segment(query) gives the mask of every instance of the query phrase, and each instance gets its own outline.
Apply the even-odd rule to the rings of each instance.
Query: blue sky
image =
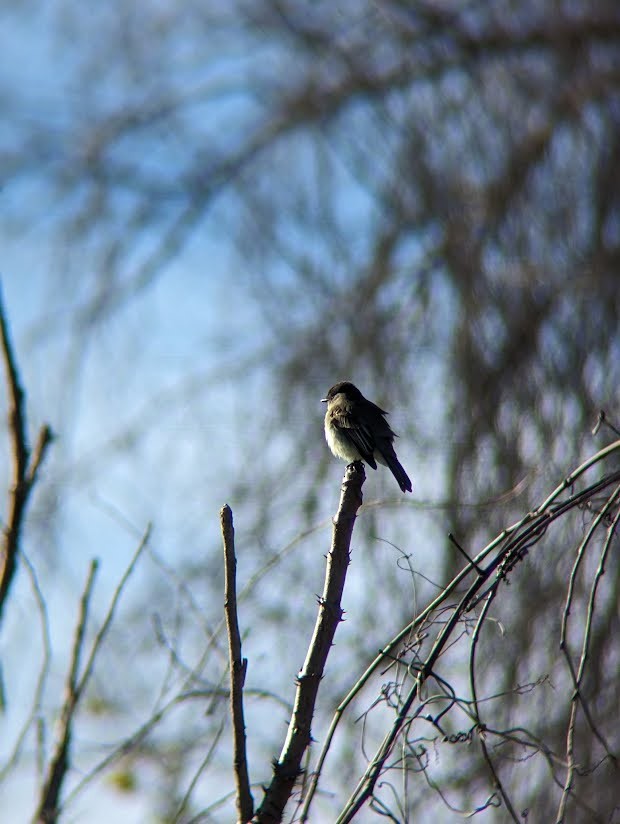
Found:
[[[93,326],[81,329],[76,320],[97,291],[102,239],[111,226],[123,238],[127,205],[125,194],[118,193],[90,234],[60,234],[59,224],[91,191],[79,181],[59,203],[46,175],[51,163],[71,171],[71,153],[63,144],[64,128],[90,114],[79,110],[78,86],[89,81],[73,74],[81,44],[62,29],[62,6],[50,3],[31,15],[3,12],[0,41],[4,56],[0,89],[19,103],[19,116],[0,125],[0,146],[8,148],[32,139],[32,167],[10,179],[0,194],[0,241],[3,250],[2,287],[27,398],[31,437],[44,421],[58,434],[33,498],[23,550],[36,568],[49,612],[54,657],[43,709],[50,726],[60,701],[79,598],[91,558],[101,559],[93,606],[93,626],[97,626],[143,530],[153,522],[153,549],[175,570],[188,563],[214,577],[221,573],[218,511],[223,502],[231,504],[236,515],[241,586],[299,532],[301,520],[277,477],[272,480],[279,521],[262,545],[237,507],[234,484],[272,461],[297,459],[296,436],[313,428],[320,439],[323,408],[319,402],[331,382],[350,375],[326,376],[307,403],[304,420],[290,418],[288,430],[279,434],[273,428],[273,386],[268,359],[262,352],[275,346],[249,287],[260,283],[261,271],[247,272],[242,250],[235,248],[234,199],[218,204],[147,286]],[[293,605],[298,627],[288,623],[278,638],[248,629],[249,685],[281,689],[290,699],[295,672],[301,663],[323,575],[323,556],[329,540],[329,519],[335,509],[343,467],[334,461],[329,470],[329,491],[319,502],[316,534],[294,546],[271,576],[260,579],[244,613],[272,616],[282,607],[282,592]],[[2,718],[3,744],[7,747],[29,707],[40,651],[30,579],[22,571],[15,581],[3,640],[5,690],[10,711]],[[145,610],[131,653],[139,655],[139,642],[154,644],[150,609],[168,616],[188,606],[150,558],[130,581],[119,619],[120,630],[136,627],[134,609]],[[121,796],[98,783],[68,812],[68,820],[96,822],[95,809],[103,822],[120,815],[129,824],[146,820],[140,794]],[[416,445],[402,438],[398,453],[413,477],[415,496],[427,500],[442,492],[441,456],[431,455],[419,462]],[[343,235],[368,217],[367,204],[351,175],[341,170],[344,193],[337,200]],[[34,739],[28,738],[24,767],[5,788],[15,817],[31,804]],[[146,249],[160,241],[161,227],[150,225],[106,276],[128,282]],[[352,619],[338,635],[343,649],[356,632],[356,594],[368,591],[365,565],[351,567],[348,606]],[[264,780],[281,742],[279,727],[266,742],[254,741],[263,761],[254,760],[254,778]],[[220,612],[198,573],[186,583],[209,620]],[[398,550],[378,540],[363,556],[365,563],[395,566]],[[93,90],[92,109],[115,105],[113,69]],[[383,474],[369,471],[365,500],[396,496]],[[366,238],[351,231],[350,256],[333,275],[345,282],[348,265],[364,257]],[[376,517],[378,537],[394,538],[392,510],[376,509],[365,516]],[[419,393],[430,397],[444,378],[434,360]],[[430,519],[417,527],[416,564],[422,560],[425,533],[437,531]],[[370,644],[378,645],[388,628],[361,623]],[[102,733],[95,720],[77,736],[83,746]],[[291,306],[291,323],[308,311],[302,296]],[[180,603],[144,603],[152,589]],[[179,642],[191,647],[198,623],[191,625]],[[411,577],[405,572],[401,578],[404,597],[412,597]],[[307,255],[331,255],[307,238]],[[274,673],[274,650],[291,671]],[[437,555],[425,567],[431,579],[441,565]],[[227,121],[208,128],[225,140]],[[397,432],[404,422],[397,408],[390,419]],[[331,670],[342,681],[349,676],[342,665]],[[149,144],[144,163],[159,163]],[[304,485],[304,466],[300,465],[294,482]],[[288,271],[284,264],[277,273],[287,287]],[[316,200],[312,219],[321,219],[321,202]],[[261,725],[263,708],[257,707],[252,721]],[[127,717],[109,722],[125,730]],[[433,403],[424,403],[426,414],[434,419]],[[138,724],[142,714],[136,710],[130,721]],[[2,439],[0,455],[6,457],[6,438]]]

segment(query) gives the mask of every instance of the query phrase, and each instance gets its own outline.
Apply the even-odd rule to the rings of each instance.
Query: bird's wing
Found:
[[[358,420],[356,416],[351,415],[346,406],[342,406],[332,411],[332,420],[344,436],[348,438],[358,451],[363,459],[373,468],[376,469],[377,465],[373,454],[376,447],[374,436],[368,426]]]

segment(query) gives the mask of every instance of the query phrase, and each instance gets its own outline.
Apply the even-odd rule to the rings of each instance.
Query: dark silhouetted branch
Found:
[[[254,807],[250,786],[247,761],[245,728],[243,706],[243,690],[248,660],[242,658],[241,638],[238,623],[236,589],[236,561],[234,537],[233,515],[229,506],[225,505],[220,512],[220,519],[225,561],[225,613],[229,647],[229,660],[231,689],[230,694],[230,704],[233,727],[233,756],[234,772],[237,791],[237,811],[240,824],[244,824],[252,818]]]
[[[9,401],[8,414],[12,456],[11,484],[7,522],[3,534],[0,555],[0,620],[2,619],[4,608],[17,567],[20,539],[27,503],[48,447],[53,438],[52,429],[46,425],[41,428],[32,460],[28,443],[25,404],[25,397],[11,340],[1,290],[0,291],[0,333],[2,353],[6,374],[7,392]]]

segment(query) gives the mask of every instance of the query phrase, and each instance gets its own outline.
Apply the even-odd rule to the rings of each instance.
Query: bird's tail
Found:
[[[401,465],[390,442],[382,447],[381,455],[385,464],[390,470],[395,478],[402,492],[412,492],[412,483],[402,465]],[[377,456],[375,452],[375,457]]]
[[[388,462],[388,466],[398,483],[402,492],[412,492],[412,483],[406,472],[396,457],[395,457]]]

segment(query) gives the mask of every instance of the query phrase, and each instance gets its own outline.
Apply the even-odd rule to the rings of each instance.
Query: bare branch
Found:
[[[80,617],[76,631],[66,690],[67,696],[61,713],[60,730],[54,756],[51,761],[41,801],[35,820],[39,824],[46,824],[56,821],[60,811],[59,800],[61,785],[69,765],[69,752],[74,714],[92,673],[97,655],[112,622],[118,602],[127,582],[147,544],[150,534],[149,525],[116,589],[103,622],[95,636],[83,672],[79,676],[79,668],[88,608],[98,562],[92,561],[88,580],[81,600]],[[70,794],[75,796],[78,787]],[[87,782],[84,778],[79,787]]]
[[[369,765],[337,820],[339,824],[352,821],[367,801],[376,805],[375,787],[386,771],[399,765],[400,759],[388,762],[399,737],[403,735],[403,770],[409,757],[418,761],[417,770],[425,772],[427,768],[423,755],[426,751],[424,745],[418,751],[408,743],[408,732],[414,719],[422,717],[440,729],[438,719],[448,710],[442,710],[435,719],[432,715],[422,716],[422,709],[431,703],[420,692],[423,683],[435,680],[442,685],[449,706],[459,706],[473,718],[482,738],[487,730],[479,711],[481,700],[476,686],[474,665],[481,627],[489,617],[489,607],[499,589],[546,534],[550,526],[571,511],[587,509],[605,491],[606,504],[594,523],[609,523],[608,534],[590,592],[579,672],[573,675],[575,690],[572,719],[569,723],[569,732],[574,726],[574,710],[579,702],[580,683],[585,670],[597,588],[604,572],[605,563],[620,514],[617,510],[618,489],[608,493],[620,480],[620,472],[613,465],[609,472],[579,491],[572,491],[576,480],[620,449],[620,440],[595,454],[574,471],[536,508],[516,524],[507,528],[482,551],[467,571],[477,567],[480,573],[455,605],[449,605],[446,594],[455,592],[455,583],[463,580],[466,571],[462,571],[440,596],[393,640],[401,643],[414,628],[420,634],[424,622],[435,623],[440,629],[425,656],[413,649],[410,666],[413,683],[402,699],[395,687],[388,702],[397,712],[392,727],[374,755],[369,757]],[[461,624],[461,637],[469,633],[467,629],[472,620],[468,615],[483,602],[484,606],[477,620],[470,651],[470,686],[472,693],[471,710],[466,699],[457,698],[456,691],[434,671],[441,656],[456,643],[455,632]],[[352,696],[385,659],[385,653],[395,654],[395,645],[393,641],[373,663],[337,710],[302,812],[302,820],[306,820],[309,805],[335,728]],[[481,740],[482,751],[492,778],[492,783],[512,819],[518,820],[517,809],[490,758],[485,742]],[[525,733],[531,744],[524,740],[518,741],[507,733],[493,731],[507,742],[531,747],[533,754],[540,752],[550,764],[561,761],[548,747],[529,731]],[[573,800],[583,809],[591,809],[587,802],[571,793]],[[581,703],[595,736],[599,736],[582,698]],[[615,758],[605,741],[600,739],[609,757]],[[568,775],[564,795],[569,794],[571,782]],[[590,529],[580,552],[593,536]],[[566,765],[570,775],[572,757],[570,752]],[[487,559],[484,569],[478,565],[483,557]],[[570,489],[572,494],[562,499],[560,495]],[[496,555],[489,561],[489,552]],[[426,775],[430,787],[434,785]],[[454,742],[461,740],[458,734]]]
[[[494,766],[486,744],[484,734],[485,726],[481,718],[476,683],[476,653],[480,636],[480,632],[497,591],[495,586],[489,594],[477,621],[471,644],[469,673],[470,671],[470,686],[472,697],[472,706],[475,716],[477,727],[481,732],[478,738],[482,753],[493,779],[493,784],[500,794],[509,815],[513,822],[519,824],[519,817],[512,804],[509,796]]]
[[[225,599],[224,604],[227,630],[229,642],[229,662],[231,687],[230,694],[230,704],[233,727],[233,756],[234,772],[237,789],[237,807],[239,824],[243,824],[251,819],[254,811],[254,803],[250,788],[247,760],[245,727],[243,705],[243,689],[247,667],[247,659],[242,658],[241,639],[238,622],[236,592],[236,561],[232,510],[226,505],[220,510],[220,519],[225,561]]]
[[[84,670],[79,682],[78,688],[81,693],[86,685],[92,672],[97,654],[112,622],[115,612],[117,606],[126,584],[144,550],[148,544],[151,532],[151,525],[149,524],[128,566],[120,580],[115,590],[106,615],[102,624],[94,639],[88,659],[85,665]]]
[[[78,621],[75,633],[70,665],[65,691],[65,700],[62,709],[54,754],[50,762],[38,809],[34,820],[39,824],[53,824],[58,820],[60,792],[69,766],[69,758],[74,716],[80,699],[81,686],[78,682],[78,672],[85,634],[89,606],[98,565],[97,561],[92,561],[81,601]]]
[[[6,375],[7,391],[9,402],[8,417],[13,461],[8,515],[7,524],[4,531],[2,548],[0,552],[0,621],[17,566],[20,537],[29,496],[48,447],[53,438],[51,428],[45,424],[40,431],[32,462],[28,443],[24,392],[22,388],[18,367],[11,340],[1,289],[0,290],[0,340]]]
[[[573,786],[576,767],[574,752],[574,741],[578,707],[581,705],[593,733],[603,746],[607,754],[616,759],[608,744],[596,726],[582,692],[582,684],[588,656],[595,602],[597,590],[605,570],[605,564],[611,541],[620,520],[620,510],[616,507],[620,492],[620,487],[617,487],[609,498],[593,523],[597,525],[606,517],[611,509],[615,508],[616,513],[609,527],[597,570],[591,587],[583,636],[581,655],[577,674],[574,670],[566,642],[566,624],[563,620],[562,633],[562,648],[567,660],[574,688],[571,704],[570,718],[567,731],[566,753],[567,767],[564,785],[556,819],[559,822],[564,821],[569,799],[574,799]],[[570,587],[563,619],[567,620],[575,575],[571,575]],[[591,529],[586,540],[581,544],[578,559],[581,560],[583,550],[587,545],[592,534]],[[574,574],[578,567],[578,561],[574,566]]]
[[[362,486],[366,475],[360,461],[346,467],[338,512],[334,520],[331,549],[328,554],[323,594],[319,600],[319,608],[313,635],[304,664],[297,680],[297,687],[293,713],[289,726],[288,734],[278,761],[274,765],[274,775],[258,811],[253,820],[258,824],[275,824],[282,820],[283,813],[301,769],[302,758],[312,740],[311,725],[319,687],[338,624],[342,619],[341,601],[350,557],[350,544],[357,513],[362,503]]]

